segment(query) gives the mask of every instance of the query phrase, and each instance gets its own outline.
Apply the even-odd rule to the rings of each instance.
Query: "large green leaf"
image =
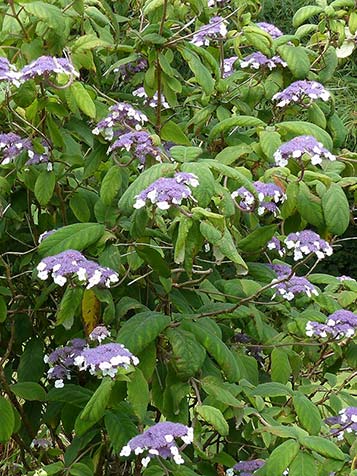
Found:
[[[150,401],[150,395],[148,385],[146,380],[141,370],[136,368],[135,372],[130,376],[130,382],[127,383],[128,399],[132,407],[134,412],[137,416],[142,423],[145,418],[148,405]]]
[[[28,3],[23,6],[24,10],[28,13],[36,17],[41,20],[49,27],[59,32],[64,32],[65,28],[64,16],[59,8],[47,2],[37,1],[33,1],[35,2]]]
[[[276,124],[276,127],[280,133],[284,134],[289,134],[294,136],[303,135],[311,135],[324,144],[324,146],[330,150],[332,150],[333,146],[332,140],[329,134],[325,131],[316,125],[309,122],[303,121],[287,121]]]
[[[302,47],[298,47],[287,45],[281,45],[277,50],[282,59],[287,63],[288,67],[293,74],[295,78],[300,79],[305,78],[308,73],[310,69],[310,63],[309,58],[306,52]]]
[[[309,6],[304,6],[302,7],[294,14],[293,19],[293,24],[294,28],[297,28],[307,20],[312,17],[317,15],[323,11],[323,7],[319,6],[307,5]]]
[[[266,466],[266,476],[276,476],[281,474],[288,468],[290,464],[296,456],[299,450],[299,443],[293,439],[289,439],[273,450],[267,461]]]
[[[171,321],[170,317],[157,312],[148,311],[146,312],[138,313],[123,324],[118,334],[117,339],[118,342],[122,343],[135,355],[139,353],[149,344],[169,325]]]
[[[67,328],[72,326],[74,316],[75,316],[81,304],[82,300],[83,293],[83,289],[79,287],[67,287],[63,296],[59,304],[56,316],[56,324],[58,325],[63,324]]]
[[[195,335],[196,339],[204,346],[207,351],[218,363],[227,377],[228,380],[232,382],[237,382],[240,377],[240,371],[236,360],[232,352],[219,337],[208,330],[207,326],[203,325],[200,321],[196,322],[185,321],[181,324],[183,328]]]
[[[0,442],[5,443],[9,440],[14,429],[15,423],[15,419],[13,409],[11,404],[8,400],[1,396],[0,397],[0,413],[1,417],[0,432]]]
[[[179,126],[175,122],[171,121],[167,121],[162,128],[160,132],[161,138],[168,141],[178,144],[189,146],[191,145],[191,141],[189,139]]]
[[[96,107],[90,95],[87,90],[82,83],[77,81],[72,83],[70,87],[70,92],[71,92],[78,107],[81,111],[92,119],[95,119],[96,115]]]
[[[254,395],[258,395],[266,397],[288,396],[292,395],[292,391],[286,386],[280,383],[276,382],[271,382],[266,383],[263,383],[257,386],[254,391],[253,390]]]
[[[128,408],[121,402],[114,410],[108,411],[105,415],[104,420],[106,429],[109,437],[110,443],[116,453],[119,453],[123,446],[126,445],[129,440],[136,435],[137,431],[135,425],[131,419],[128,413]]]
[[[102,182],[100,190],[100,195],[101,199],[105,205],[110,205],[113,200],[117,194],[120,188],[122,182],[122,178],[121,171],[120,167],[114,164],[107,172]]]
[[[277,225],[269,225],[267,226],[263,226],[258,228],[244,238],[238,242],[238,246],[242,251],[247,252],[253,252],[262,249],[273,236],[277,228]]]
[[[46,393],[42,386],[37,383],[33,382],[19,382],[10,386],[13,393],[19,397],[25,400],[34,401],[46,401]]]
[[[262,120],[252,116],[240,115],[239,116],[235,116],[225,119],[214,126],[211,130],[209,136],[209,140],[212,140],[219,135],[225,133],[233,128],[238,127],[242,127],[249,128],[261,126],[267,126]]]
[[[202,389],[209,395],[213,397],[219,402],[237,408],[243,408],[243,403],[238,400],[230,391],[223,387],[222,383],[218,381],[216,383],[213,378],[208,377],[201,381]]]
[[[322,198],[322,208],[327,229],[330,232],[337,235],[342,235],[348,227],[350,219],[350,213],[349,204],[343,189],[339,185],[332,183],[329,188],[324,194]]]
[[[317,227],[323,227],[324,223],[324,219],[323,214],[320,198],[310,192],[309,188],[307,186],[304,182],[300,182],[296,205],[298,211],[305,220],[309,223]]]
[[[227,228],[224,231],[224,232],[220,241],[216,245],[222,254],[228,258],[232,261],[237,265],[237,272],[242,275],[247,274],[248,268],[245,262],[238,252],[237,250],[237,246],[234,242],[231,234]]]
[[[318,467],[314,458],[310,455],[306,453],[299,452],[291,464],[289,468],[289,476],[317,476],[318,472]]]
[[[44,256],[54,255],[63,251],[70,249],[81,251],[99,240],[99,239],[103,234],[105,229],[103,225],[96,223],[77,223],[71,225],[65,226],[61,228],[41,242],[38,249],[39,253]]]
[[[271,377],[273,381],[278,382],[285,384],[288,382],[290,376],[292,371],[287,352],[280,348],[276,348],[272,350],[271,359]]]
[[[179,379],[186,380],[195,375],[201,368],[206,356],[206,350],[197,340],[192,333],[177,328],[173,329],[168,329],[167,334],[173,353],[171,361]]]
[[[179,47],[179,50],[183,57],[186,62],[193,73],[197,82],[202,88],[207,95],[211,95],[213,93],[215,82],[212,76],[207,68],[202,63],[199,56],[194,52],[190,49],[186,47]]]
[[[314,436],[307,436],[300,439],[301,444],[307,448],[320,454],[326,457],[332,458],[338,460],[345,460],[346,456],[334,442],[329,440],[324,437]]]
[[[297,393],[293,398],[293,404],[302,427],[306,429],[311,434],[318,434],[321,428],[322,420],[318,409],[306,396],[301,393]]]
[[[43,359],[44,355],[43,342],[38,338],[33,338],[26,344],[25,349],[20,358],[20,362],[17,371],[18,382],[35,382],[39,381],[42,377],[45,369],[45,365]]]
[[[67,384],[62,388],[53,388],[48,392],[47,397],[47,401],[60,402],[67,403],[80,408],[83,408],[87,402],[92,398],[93,392],[86,388],[78,385],[72,384]]]
[[[221,411],[214,407],[207,405],[197,405],[195,408],[196,413],[207,423],[211,425],[220,435],[224,436],[228,435],[229,431],[229,427]]]
[[[41,205],[46,205],[52,197],[56,182],[56,178],[54,172],[50,171],[51,172],[43,171],[39,175],[36,181],[34,191],[35,196],[38,201]]]

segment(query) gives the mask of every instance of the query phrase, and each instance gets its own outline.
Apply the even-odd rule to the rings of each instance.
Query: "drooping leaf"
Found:
[[[307,5],[309,6],[304,6],[302,7],[294,14],[293,19],[293,24],[294,28],[297,28],[307,20],[312,17],[316,15],[317,15],[323,11],[323,8],[320,6]]]
[[[19,397],[25,400],[34,401],[46,401],[46,393],[42,386],[37,383],[33,382],[19,382],[10,386],[13,393]]]
[[[92,331],[99,323],[100,311],[100,302],[96,296],[93,290],[89,289],[85,289],[83,293],[81,305],[82,309],[82,318],[84,323],[85,331],[87,337]]]
[[[276,348],[272,350],[271,359],[271,376],[273,381],[278,382],[285,384],[288,382],[290,376],[292,371],[287,352],[280,348]]]
[[[82,83],[76,81],[70,85],[70,90],[78,107],[81,111],[92,119],[95,119],[96,115],[96,107],[90,95],[87,90]]]
[[[327,439],[323,437],[315,436],[307,436],[300,439],[301,444],[307,448],[320,454],[326,457],[331,458],[338,460],[343,460],[347,457],[334,442]]]
[[[51,172],[43,171],[39,175],[36,181],[34,190],[35,196],[39,203],[44,206],[49,202],[53,194],[56,182],[56,178],[54,172],[50,171]]]
[[[294,407],[296,411],[297,415],[302,426],[311,434],[318,434],[321,427],[322,421],[320,413],[318,409],[305,395],[298,393],[293,398]]]
[[[277,50],[282,59],[287,63],[288,67],[293,74],[295,78],[300,79],[304,79],[308,73],[310,69],[310,63],[309,58],[305,50],[301,47],[297,47],[289,45],[281,45]]]
[[[137,416],[142,423],[146,415],[147,407],[149,403],[150,399],[149,388],[146,380],[141,370],[137,368],[134,373],[130,377],[130,382],[127,383],[128,394],[128,398],[134,412]]]
[[[206,356],[205,348],[201,345],[191,333],[177,328],[173,329],[170,329],[167,333],[173,354],[172,359],[172,364],[179,378],[183,380],[186,380],[195,375],[202,366]]]
[[[0,413],[1,417],[0,434],[0,442],[5,443],[9,440],[13,432],[15,423],[15,419],[13,409],[11,403],[4,397],[0,396]]]
[[[104,420],[106,429],[108,433],[110,439],[110,443],[116,453],[119,453],[123,446],[126,445],[129,440],[136,435],[137,432],[136,427],[128,413],[128,409],[123,404],[119,404],[114,410],[108,411],[105,415]]]
[[[314,458],[310,455],[306,453],[299,452],[291,464],[289,468],[289,476],[317,476],[318,472],[318,467]]]
[[[349,224],[350,218],[350,213],[349,204],[343,189],[339,185],[332,183],[328,189],[324,194],[322,198],[322,208],[327,229],[330,232],[337,235],[342,235],[346,230]]]
[[[240,116],[235,116],[225,119],[219,123],[214,126],[211,130],[209,136],[209,140],[211,140],[218,136],[218,135],[223,134],[235,127],[243,127],[250,128],[267,125],[261,120],[253,116],[239,115]]]
[[[122,178],[121,171],[120,167],[114,164],[107,172],[102,182],[100,190],[100,195],[101,199],[105,205],[110,205],[112,201],[115,197],[119,190],[122,182]]]
[[[273,450],[268,459],[266,463],[266,476],[277,476],[277,474],[281,474],[288,468],[290,464],[296,456],[299,450],[299,443],[293,439],[289,439],[283,443]]]
[[[207,405],[197,405],[195,408],[196,413],[207,423],[213,427],[219,434],[223,436],[228,435],[229,431],[229,427],[228,424],[220,410],[214,407]]]

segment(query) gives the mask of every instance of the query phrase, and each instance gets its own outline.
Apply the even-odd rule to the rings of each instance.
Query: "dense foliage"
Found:
[[[346,148],[347,130],[338,112],[344,98],[331,86],[335,74],[347,67],[356,47],[357,12],[354,0],[315,1],[296,9],[288,34],[270,23],[268,1],[262,14],[258,0],[122,0],[8,0],[0,5],[0,264],[1,268],[0,305],[0,471],[2,475],[143,476],[282,476],[357,475],[356,328],[357,280],[342,274],[334,256],[354,239],[355,153]]]

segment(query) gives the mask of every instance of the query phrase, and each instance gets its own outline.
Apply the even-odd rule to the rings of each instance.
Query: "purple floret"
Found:
[[[223,78],[227,78],[228,77],[234,73],[234,65],[238,58],[237,56],[235,56],[228,58],[224,59],[223,66]]]
[[[272,287],[276,292],[273,297],[274,298],[277,294],[289,301],[293,299],[298,295],[302,294],[306,294],[309,298],[313,295],[318,295],[318,293],[314,286],[304,277],[299,277],[292,273],[292,268],[287,265],[278,264],[268,265],[276,273],[277,279],[272,280],[272,283],[277,282],[277,284],[273,285]],[[290,276],[290,278],[285,281],[279,282],[276,281],[286,278]]]
[[[333,161],[337,158],[332,154],[318,141],[313,136],[303,135],[294,138],[291,140],[281,145],[274,154],[274,158],[277,166],[286,166],[290,158],[300,160],[304,154],[308,154],[310,156],[311,164],[316,165],[321,164],[323,158]]]
[[[159,456],[163,458],[163,459],[172,458],[176,464],[183,464],[184,462],[175,440],[177,438],[181,439],[186,444],[190,444],[193,440],[193,429],[179,423],[165,422],[160,422],[151,427],[143,433],[131,439],[122,449],[119,456],[129,456],[132,452],[136,455],[146,452],[146,457],[142,458],[141,463],[145,468],[153,457]]]
[[[123,80],[126,81],[131,80],[132,76],[139,72],[146,70],[148,66],[148,63],[146,59],[141,57],[142,58],[138,58],[134,61],[125,64],[120,66],[119,67],[114,69],[114,73],[115,72],[119,73]]]
[[[279,107],[283,107],[293,102],[294,103],[302,102],[308,98],[309,100],[307,105],[310,105],[314,100],[321,99],[326,102],[330,97],[330,93],[325,89],[323,85],[315,81],[302,80],[298,80],[289,85],[286,89],[274,95],[272,99],[278,101],[277,106]]]
[[[273,183],[266,183],[259,181],[253,183],[258,196],[259,203],[255,205],[255,199],[252,193],[242,186],[231,194],[232,198],[240,197],[242,199],[239,205],[242,210],[249,212],[253,211],[257,205],[258,215],[263,215],[267,211],[272,212],[275,216],[279,211],[279,210],[276,204],[285,202],[286,196],[280,187]]]
[[[15,66],[10,63],[6,57],[0,57],[0,81],[7,81],[14,84],[14,85],[19,86],[20,84],[21,74],[17,71]]]
[[[338,426],[338,428],[331,429],[332,434],[339,439],[343,439],[344,435],[344,432],[351,433],[357,433],[357,407],[347,407],[340,411],[338,416],[332,417],[328,417],[325,421],[328,425]]]
[[[306,333],[309,337],[316,336],[324,338],[329,336],[338,339],[346,337],[349,338],[354,336],[357,326],[357,315],[350,311],[346,310],[337,310],[327,318],[326,323],[321,323],[314,321],[309,321],[306,325]]]

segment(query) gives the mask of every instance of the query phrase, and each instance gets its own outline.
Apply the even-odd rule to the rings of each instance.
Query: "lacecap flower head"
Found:
[[[332,256],[333,250],[329,243],[323,239],[316,233],[310,230],[303,230],[303,231],[294,233],[290,233],[287,237],[284,242],[288,250],[294,250],[294,260],[297,261],[301,259],[306,255],[313,253],[318,257],[316,258],[322,259],[326,256]]]
[[[19,86],[20,85],[21,73],[17,71],[16,67],[10,63],[6,57],[0,57],[0,81],[6,81],[15,85],[15,86]]]
[[[151,135],[145,131],[136,131],[134,132],[128,132],[121,135],[120,138],[113,142],[113,143],[108,149],[108,154],[118,149],[123,150],[123,149],[131,153],[135,157],[139,160],[140,164],[144,164],[148,156],[151,156],[155,158],[160,158],[160,152],[158,148],[153,143]]]
[[[149,106],[155,108],[158,106],[158,92],[155,92],[153,96],[151,97],[148,96],[144,88],[145,87],[140,87],[132,92],[133,96],[139,97],[144,99],[144,104]],[[164,109],[168,109],[171,107],[170,106],[166,100],[165,96],[161,93],[161,105]]]
[[[139,359],[121,344],[117,343],[109,343],[107,344],[103,344],[93,348],[84,348],[80,354],[75,357],[74,364],[78,367],[80,371],[88,370],[92,375],[103,376],[103,377],[108,375],[113,378],[116,376],[119,368],[127,369],[131,365],[138,365]]]
[[[233,56],[229,58],[225,58],[223,62],[223,78],[226,78],[230,76],[234,73],[234,65],[238,58],[237,56]]]
[[[257,206],[258,215],[263,215],[266,211],[273,212],[275,216],[279,211],[277,203],[284,203],[286,196],[282,189],[277,185],[273,183],[266,183],[259,181],[257,181],[252,184],[256,190],[258,196],[259,202]],[[239,188],[231,194],[233,199],[238,197],[242,198],[239,205],[242,210],[249,212],[255,210],[255,199],[253,194],[244,187]]]
[[[256,52],[251,54],[240,60],[240,64],[241,68],[250,68],[256,70],[266,68],[270,70],[274,69],[278,66],[286,67],[287,63],[282,60],[279,56],[274,56],[271,58],[269,58],[260,52]]]
[[[52,73],[59,74],[65,74],[69,76],[79,76],[79,73],[75,69],[72,63],[68,59],[64,58],[58,58],[50,56],[41,56],[24,67],[20,72],[21,78],[24,81],[35,78],[39,76],[47,76]]]
[[[330,429],[333,435],[337,436],[337,439],[343,439],[345,432],[350,433],[357,433],[357,407],[347,407],[340,411],[338,416],[330,417],[325,420],[326,423],[332,426],[337,426],[337,428]]]
[[[146,70],[148,66],[148,63],[146,59],[142,57],[140,57],[135,60],[128,63],[122,65],[117,68],[113,69],[115,73],[119,73],[123,80],[126,81],[130,79],[133,75],[139,72]]]
[[[110,337],[111,333],[110,332],[105,326],[101,325],[98,326],[97,325],[89,335],[89,339],[93,341],[97,341],[100,343],[108,337]]]
[[[330,97],[330,93],[325,89],[323,85],[315,81],[302,80],[298,80],[289,85],[286,89],[274,95],[272,99],[278,101],[277,104],[278,107],[283,107],[291,103],[295,103],[304,102],[305,98],[309,100],[307,105],[311,104],[314,100],[321,99],[326,102]]]
[[[114,105],[109,108],[110,112],[108,116],[101,120],[93,130],[93,134],[98,135],[102,132],[107,140],[111,140],[114,136],[114,128],[117,128],[121,130],[125,130],[129,128],[139,131],[148,120],[147,116],[140,111],[134,108],[128,103],[123,102]]]
[[[305,153],[309,156],[312,165],[317,165],[321,164],[323,159],[327,159],[331,161],[336,160],[336,157],[331,153],[318,141],[312,136],[306,135],[302,135],[296,137],[280,146],[274,154],[274,159],[277,166],[283,167],[287,165],[289,159],[296,159],[300,160]]]
[[[118,282],[119,278],[117,273],[109,268],[103,267],[92,261],[86,259],[79,251],[71,250],[67,250],[56,255],[44,258],[37,266],[38,276],[39,279],[46,280],[50,273],[55,283],[62,286],[66,283],[68,278],[75,278],[87,285],[85,289],[89,289],[95,286],[110,287],[111,284]]]
[[[227,476],[254,476],[255,472],[265,464],[265,461],[261,459],[255,459],[253,460],[241,461],[235,465],[230,469],[226,472]]]
[[[209,24],[203,26],[195,33],[191,42],[192,43],[197,46],[208,46],[211,40],[222,39],[226,38],[227,32],[227,21],[223,18],[219,16],[215,16],[210,19]]]
[[[260,22],[256,23],[256,27],[257,26],[266,32],[274,39],[275,39],[283,35],[283,32],[278,28],[274,25],[266,22]]]
[[[41,155],[35,151],[32,142],[29,138],[22,138],[18,135],[11,132],[9,133],[0,134],[0,156],[2,156],[1,165],[6,165],[14,161],[22,152],[26,152],[29,159],[26,163],[26,165],[34,165],[40,163],[48,163],[49,159],[48,154],[48,149],[45,143],[44,146],[44,151]],[[53,167],[48,168],[49,170]]]
[[[193,440],[193,429],[179,423],[165,422],[160,422],[151,427],[143,433],[131,439],[121,450],[120,456],[129,456],[132,452],[136,455],[144,453],[147,455],[140,460],[145,468],[153,457],[160,457],[164,459],[172,458],[176,464],[183,464],[184,461],[180,453],[180,450],[176,443],[175,439],[179,439],[185,444],[190,444]]]
[[[297,295],[306,294],[310,299],[312,295],[318,295],[318,293],[314,286],[309,282],[307,278],[303,277],[296,276],[295,274],[292,274],[292,270],[290,266],[286,265],[274,264],[270,266],[278,277],[271,282],[273,283],[277,282],[271,287],[276,291],[273,298],[278,294],[284,299],[290,301],[294,299]],[[285,279],[287,280],[279,282],[280,280]]]
[[[328,317],[325,323],[322,323],[314,321],[308,321],[306,325],[306,334],[310,337],[315,336],[324,338],[328,337],[332,337],[337,339],[354,337],[357,327],[357,315],[350,311],[346,310],[337,310]]]
[[[147,201],[149,201],[157,206],[159,209],[166,210],[172,205],[177,205],[181,204],[182,200],[188,198],[192,197],[192,193],[188,185],[195,187],[199,185],[198,178],[194,174],[188,173],[176,173],[174,178],[161,178],[152,183],[152,184],[136,196],[136,200],[133,207],[137,209],[144,207]]]

